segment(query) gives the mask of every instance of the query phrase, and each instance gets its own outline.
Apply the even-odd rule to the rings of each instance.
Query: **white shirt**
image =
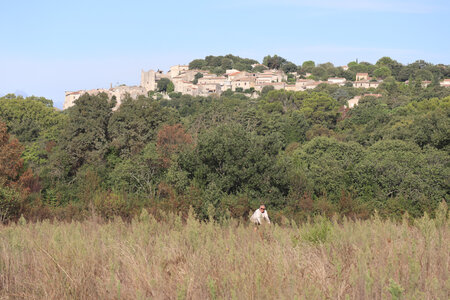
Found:
[[[263,219],[265,219],[270,225],[270,220],[268,216],[267,210],[265,210],[263,214],[260,210],[261,209],[257,209],[250,218],[251,221],[256,224],[261,224],[262,220]]]

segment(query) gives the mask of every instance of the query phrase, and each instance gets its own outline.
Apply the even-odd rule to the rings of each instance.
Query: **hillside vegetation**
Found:
[[[7,95],[0,99],[0,222],[16,221],[22,215],[28,220],[56,219],[61,220],[83,220],[95,213],[106,220],[118,215],[129,221],[144,208],[179,213],[192,207],[197,218],[204,221],[211,213],[217,222],[226,214],[239,219],[247,219],[249,213],[262,202],[266,204],[274,221],[279,222],[284,217],[300,222],[319,214],[329,217],[336,213],[347,217],[365,219],[377,210],[381,216],[399,219],[407,211],[411,217],[420,218],[426,211],[431,217],[439,203],[449,199],[450,88],[441,87],[436,79],[426,87],[421,85],[419,75],[428,70],[439,78],[447,75],[447,66],[416,63],[405,66],[383,57],[377,64],[382,64],[394,74],[407,68],[414,75],[409,86],[390,76],[378,88],[369,90],[321,84],[315,89],[302,92],[279,90],[265,91],[256,99],[229,91],[218,97],[195,97],[183,95],[170,100],[142,96],[136,100],[126,99],[117,111],[113,111],[114,104],[104,93],[97,96],[85,94],[76,101],[74,106],[62,112],[54,109],[52,101],[44,98]],[[229,58],[234,63],[254,63],[250,60],[227,57],[206,57],[207,66],[213,66]],[[265,57],[264,63],[271,67],[282,67],[289,63],[277,56]],[[358,105],[352,109],[346,108],[347,100],[361,95]],[[315,67],[306,62],[302,68]]]
[[[415,85],[417,80],[419,84],[423,80],[437,82],[442,79],[450,77],[450,65],[438,64],[434,65],[423,60],[418,60],[407,65],[404,65],[389,57],[382,57],[374,64],[362,61],[363,62],[353,61],[348,63],[347,66],[336,66],[330,62],[317,64],[313,61],[304,61],[302,64],[298,65],[278,55],[268,55],[264,57],[261,64],[257,61],[253,59],[245,58],[229,54],[224,56],[207,56],[203,59],[195,59],[189,63],[189,69],[201,69],[210,71],[217,74],[223,74],[228,69],[236,69],[240,71],[245,71],[260,72],[267,68],[272,69],[278,69],[282,70],[286,73],[291,73],[296,72],[300,75],[319,80],[326,80],[331,77],[342,77],[348,80],[356,80],[356,73],[367,73],[371,77],[381,79],[393,79],[400,82],[404,82],[408,80]]]

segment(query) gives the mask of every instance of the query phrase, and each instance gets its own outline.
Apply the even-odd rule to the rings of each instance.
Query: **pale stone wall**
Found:
[[[369,78],[368,73],[357,73],[356,76],[356,81],[362,81],[369,80]]]
[[[198,94],[198,86],[197,86],[190,82],[186,81],[182,81],[175,85],[175,92],[179,92],[180,93],[189,95],[193,96],[197,96]]]
[[[365,94],[362,96],[356,96],[348,101],[348,103],[347,107],[349,108],[353,108],[358,104],[362,97],[373,97],[378,98],[383,96],[380,94]]]
[[[295,86],[295,87],[297,91],[302,91],[306,90],[307,85],[308,86],[315,85],[315,81],[311,79],[300,79],[296,81]]]
[[[275,70],[276,69],[272,70],[264,70],[262,74],[268,74],[272,75],[272,81],[275,82],[280,82],[284,80],[287,80],[287,76],[284,72],[280,70]]]
[[[171,78],[178,76],[183,73],[189,70],[189,66],[185,65],[176,65],[171,67],[168,75],[169,75],[170,79]]]
[[[138,99],[136,98],[142,95],[147,95],[147,92],[145,88],[140,86],[128,86],[124,86],[120,86],[108,89],[101,89],[83,90],[75,92],[66,92],[65,101],[62,109],[66,109],[76,104],[73,102],[81,96],[86,93],[90,95],[97,95],[101,93],[106,93],[109,99],[112,99],[113,96],[115,96],[117,102],[113,110],[116,110],[121,104],[125,98],[129,96],[133,99]]]
[[[325,82],[319,81],[313,81],[315,82],[311,84],[306,86],[305,87],[306,90],[313,89],[314,89],[320,84]]]
[[[275,90],[278,90],[285,89],[286,83],[284,82],[276,82],[272,84],[270,84],[274,86]]]
[[[256,74],[247,72],[245,71],[238,72],[240,71],[234,73],[228,74],[228,79],[231,81],[240,79],[245,78],[256,78]]]
[[[151,91],[156,90],[157,85],[156,82],[156,73],[154,70],[150,70],[146,72],[142,70],[141,73],[141,79],[140,86],[145,88],[147,91]]]
[[[221,86],[221,92],[227,91],[228,90],[232,90],[232,85],[231,81],[225,81]]]
[[[363,80],[365,81],[356,81],[353,83],[353,87],[358,88],[369,88],[370,84],[368,80]]]
[[[239,70],[235,69],[228,69],[230,70],[226,70],[225,74],[229,75],[230,74],[238,72],[241,72]]]
[[[207,96],[215,94],[220,95],[221,91],[221,87],[220,84],[217,84],[211,83],[209,84],[198,84],[198,95],[201,96]]]
[[[120,86],[111,89],[107,91],[107,93],[110,99],[114,96],[116,97],[116,101],[117,101],[116,105],[114,108],[115,111],[127,97],[130,97],[135,100],[140,96],[145,96],[147,95],[147,91],[144,87],[138,86]]]
[[[378,88],[382,81],[373,81],[366,80],[362,81],[356,81],[353,83],[353,87],[358,88]]]
[[[288,85],[284,82],[280,82],[268,83],[258,83],[256,82],[254,86],[255,90],[260,92],[266,86],[273,86],[275,90],[286,89],[284,88]]]
[[[223,84],[228,79],[225,77],[211,77],[207,76],[209,77],[204,77],[199,79],[198,82],[198,84]]]
[[[374,82],[369,82],[369,88],[378,88],[380,84],[382,81],[378,81]]]
[[[239,80],[231,81],[231,87],[232,91],[236,91],[236,88],[242,88],[243,90],[250,89],[250,88],[255,86],[254,82],[252,80],[248,79],[237,79]]]
[[[440,81],[440,86],[446,87],[450,87],[450,79],[444,79],[441,83]]]
[[[291,91],[297,91],[295,84],[286,84],[285,87],[286,90]]]
[[[266,84],[271,83],[273,82],[273,78],[272,75],[258,75],[256,79],[256,84]]]
[[[343,78],[334,77],[332,78],[328,78],[328,80],[327,80],[329,84],[337,84],[341,86],[343,86],[345,84],[346,80],[347,79]]]
[[[353,108],[354,106],[358,105],[358,103],[361,98],[361,96],[355,96],[355,97],[349,100],[348,101],[348,106],[349,108]]]
[[[81,95],[85,93],[84,89],[80,91],[73,92],[67,91],[65,93],[65,100],[63,106],[63,110],[68,108],[74,105],[74,103]]]
[[[170,78],[168,74],[164,74],[163,72],[158,70],[159,71],[150,70],[146,72],[142,70],[141,73],[141,81],[140,86],[145,88],[148,91],[153,91],[157,89],[157,81],[158,81],[162,78]]]

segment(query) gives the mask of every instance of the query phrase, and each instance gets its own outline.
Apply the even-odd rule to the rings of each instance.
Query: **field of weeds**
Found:
[[[65,223],[40,222],[27,224],[22,218],[18,224],[0,227],[0,299],[259,299],[450,299],[450,239],[446,205],[442,203],[433,220],[427,216],[413,221],[395,222],[374,217],[367,221],[331,220],[317,218],[311,222],[299,225],[290,223],[262,227],[256,232],[252,226],[233,220],[221,222],[200,222],[191,216],[184,220],[177,216],[165,215],[158,220],[144,212],[129,224],[119,219],[106,223],[92,221]]]

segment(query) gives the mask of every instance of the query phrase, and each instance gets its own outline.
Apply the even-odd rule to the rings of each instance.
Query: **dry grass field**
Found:
[[[289,223],[264,227],[255,232],[253,227],[230,220],[221,224],[200,222],[191,217],[184,221],[179,216],[165,215],[158,221],[144,212],[129,224],[117,219],[106,223],[93,221],[62,223],[41,222],[28,224],[22,219],[18,224],[0,227],[0,299],[299,299],[450,299],[450,239],[446,205],[442,204],[434,219],[425,217],[412,221],[395,222],[374,217],[367,221],[332,220],[318,218],[309,223],[300,225]]]

